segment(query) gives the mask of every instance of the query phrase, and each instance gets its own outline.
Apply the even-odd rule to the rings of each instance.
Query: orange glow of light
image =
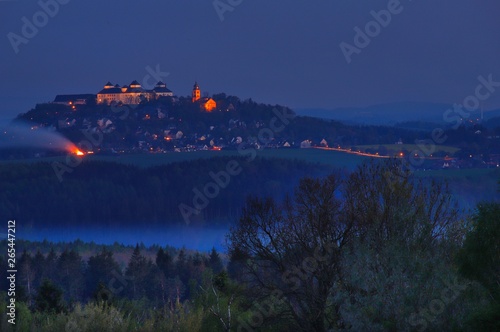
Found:
[[[72,144],[68,146],[67,149],[69,152],[70,153],[75,154],[77,156],[83,156],[86,154],[75,146],[75,145]]]
[[[206,111],[209,112],[210,112],[216,108],[217,106],[216,102],[212,99],[211,98],[203,105]]]

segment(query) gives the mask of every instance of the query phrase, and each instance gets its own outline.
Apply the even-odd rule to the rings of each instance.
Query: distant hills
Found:
[[[328,119],[332,119],[348,123],[370,125],[395,125],[407,122],[415,122],[441,124],[447,124],[442,117],[445,111],[454,107],[450,104],[419,102],[398,102],[394,103],[375,105],[364,107],[350,107],[330,109],[304,108],[295,110],[298,115],[304,115]],[[484,117],[483,122],[496,117],[500,117],[500,109],[484,111]],[[471,113],[470,119],[481,119],[481,113],[479,110]]]

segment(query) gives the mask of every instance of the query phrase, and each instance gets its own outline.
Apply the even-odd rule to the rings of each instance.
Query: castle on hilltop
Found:
[[[67,105],[75,109],[75,105],[85,105],[89,100],[93,100],[98,104],[104,104],[108,105],[114,102],[124,104],[137,104],[145,100],[150,101],[164,97],[174,97],[173,92],[167,88],[165,83],[160,81],[156,84],[152,90],[148,90],[143,88],[140,83],[135,80],[128,85],[121,86],[117,84],[115,85],[109,82],[105,84],[102,90],[95,95],[91,94],[57,95],[52,103]],[[201,109],[209,112],[216,108],[216,102],[211,98],[205,97],[201,97],[201,91],[199,85],[195,82],[192,92],[192,102],[199,104]]]
[[[141,84],[135,80],[128,85],[120,87],[118,84],[114,85],[108,82],[101,91],[97,93],[97,104],[109,104],[112,102],[120,102],[124,104],[138,104],[143,100],[153,100],[162,97],[173,97],[173,92],[167,88],[165,83],[159,81],[152,90],[147,90],[142,88]]]

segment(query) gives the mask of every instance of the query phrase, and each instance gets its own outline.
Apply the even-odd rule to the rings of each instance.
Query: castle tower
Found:
[[[192,101],[193,103],[200,99],[201,97],[201,92],[199,87],[196,81],[193,87],[192,96]]]

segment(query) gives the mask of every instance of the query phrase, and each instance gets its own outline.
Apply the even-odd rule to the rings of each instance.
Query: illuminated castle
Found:
[[[143,88],[140,83],[135,80],[128,85],[121,86],[117,84],[115,85],[109,82],[104,85],[104,88],[95,95],[90,94],[70,95],[57,95],[53,103],[68,105],[75,109],[76,105],[86,104],[89,100],[93,99],[99,104],[109,104],[113,103],[130,104],[140,104],[141,101],[150,101],[164,97],[174,97],[173,92],[167,88],[165,83],[159,81],[151,91]],[[192,102],[199,104],[200,109],[210,112],[218,106],[212,98],[205,97],[201,97],[201,91],[199,85],[195,82],[192,92]]]
[[[164,97],[173,97],[173,92],[167,88],[165,83],[159,81],[152,90],[147,90],[142,88],[141,84],[134,80],[131,84],[120,87],[118,84],[113,86],[109,81],[97,95],[97,104],[109,104],[112,102],[120,102],[124,104],[139,104],[143,99],[148,101]]]
[[[196,81],[195,83],[192,92],[192,102],[195,103],[199,103],[201,108],[209,112],[213,110],[217,107],[216,102],[211,98],[204,97],[203,99],[201,96],[201,91],[199,86]]]

